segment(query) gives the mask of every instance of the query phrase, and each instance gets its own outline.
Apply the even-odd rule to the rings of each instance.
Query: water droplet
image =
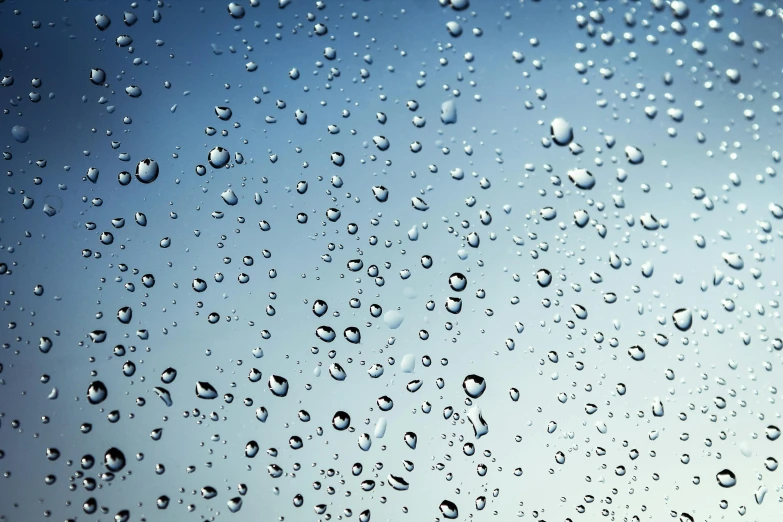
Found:
[[[549,286],[552,280],[552,275],[550,271],[546,269],[539,269],[536,274],[536,278],[537,282],[541,287],[545,287]]]
[[[584,190],[591,190],[595,185],[595,179],[592,173],[586,169],[582,168],[568,170],[568,179],[578,188]]]
[[[627,159],[629,163],[634,165],[641,164],[644,160],[644,156],[641,150],[634,146],[628,145],[624,149]]]
[[[94,17],[94,22],[97,28],[102,31],[106,30],[110,26],[111,22],[110,18],[106,15],[102,14],[99,14]]]
[[[116,448],[113,447],[105,452],[104,459],[104,466],[110,471],[115,473],[120,471],[124,468],[126,464],[126,460],[123,452]]]
[[[215,168],[221,168],[228,164],[230,160],[230,155],[229,151],[221,147],[217,146],[210,150],[208,154],[208,161],[211,166]]]
[[[371,448],[372,442],[369,434],[364,433],[359,436],[358,440],[358,444],[359,448],[363,451],[367,451]]]
[[[467,285],[467,278],[463,274],[454,272],[449,278],[449,285],[452,290],[459,292],[463,291]]]
[[[409,487],[409,483],[402,477],[389,474],[387,478],[387,483],[394,489],[398,491],[406,491]]]
[[[574,140],[573,128],[569,122],[563,118],[559,117],[551,121],[550,129],[550,133],[553,141],[560,146],[565,146],[570,144]],[[578,183],[571,178],[571,175],[569,171],[569,177],[578,187]],[[587,172],[585,169],[575,169],[582,171]]]
[[[382,203],[387,201],[389,197],[389,190],[385,187],[381,185],[372,187],[372,191],[374,196],[376,200]]]
[[[335,152],[331,153],[331,162],[335,165],[339,167],[343,166],[345,161],[345,158],[343,154],[339,152]]]
[[[373,142],[379,150],[384,151],[388,150],[390,143],[388,139],[384,136],[373,136]]]
[[[268,387],[272,394],[278,397],[284,397],[288,394],[289,386],[288,380],[283,377],[275,375],[270,375],[268,382]]]
[[[448,297],[445,304],[447,310],[453,314],[457,314],[461,312],[462,306],[462,299],[455,297]]]
[[[258,444],[255,440],[250,440],[252,441],[247,442],[245,449],[245,456],[248,458],[254,458],[258,453],[260,448]]]
[[[227,9],[231,17],[237,19],[242,19],[245,15],[245,10],[243,6],[235,2],[228,3]]]
[[[453,100],[449,100],[442,103],[441,108],[441,119],[442,123],[447,124],[455,124],[457,121],[457,113],[456,104]]]
[[[87,392],[87,397],[89,404],[96,405],[101,403],[107,398],[108,392],[106,387],[102,381],[93,381],[89,386]]]
[[[30,137],[30,131],[25,127],[20,125],[16,125],[12,127],[11,132],[12,136],[16,141],[20,143],[24,143],[28,141]]]
[[[328,343],[332,342],[336,337],[336,332],[331,327],[327,326],[321,326],[316,329],[316,336],[321,340]]]
[[[383,319],[388,328],[393,329],[399,328],[403,321],[404,317],[399,311],[395,310],[390,310],[385,313]]]
[[[347,374],[344,369],[340,364],[335,362],[329,366],[329,370],[330,376],[334,379],[338,381],[343,381],[347,378]]]
[[[683,331],[687,331],[691,328],[693,320],[692,312],[690,309],[682,308],[675,311],[672,315],[672,319],[674,323],[678,330]]]
[[[449,34],[453,37],[459,37],[463,31],[461,25],[456,21],[450,21],[446,23],[446,28]]]
[[[439,508],[444,518],[449,519],[455,519],[459,517],[458,509],[455,503],[448,500],[444,500],[440,503]]]
[[[138,162],[135,173],[136,179],[142,183],[147,184],[156,180],[159,174],[159,167],[157,162],[152,159],[148,158]]]
[[[235,497],[227,500],[227,506],[228,510],[232,513],[237,513],[241,509],[243,501],[242,501],[241,497]]]
[[[221,197],[226,204],[232,206],[236,205],[238,202],[238,197],[232,189],[228,187],[228,189],[221,193]]]
[[[216,389],[208,382],[204,381],[197,381],[195,391],[197,397],[201,399],[212,400],[218,397],[218,393]]]
[[[725,469],[717,473],[716,478],[719,485],[724,488],[729,488],[734,486],[737,482],[736,476],[730,469]]]
[[[640,361],[644,360],[646,356],[644,349],[639,346],[633,346],[628,349],[628,353],[634,361]]]
[[[127,324],[131,321],[132,317],[132,308],[125,306],[127,307],[120,308],[117,313],[117,318],[122,324]]]

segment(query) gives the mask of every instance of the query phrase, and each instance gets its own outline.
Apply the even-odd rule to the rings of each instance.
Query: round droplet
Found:
[[[197,397],[201,399],[208,400],[212,400],[218,397],[218,393],[216,389],[208,382],[204,381],[197,381],[195,391]]]
[[[373,136],[373,142],[379,150],[384,151],[388,150],[390,146],[390,142],[386,137],[382,136]]]
[[[372,191],[374,196],[376,200],[382,203],[387,201],[389,197],[389,190],[385,187],[381,185],[372,187]]]
[[[584,190],[591,190],[595,185],[595,179],[592,173],[586,169],[582,168],[568,170],[568,179],[578,188]]]
[[[226,121],[232,117],[232,111],[229,107],[217,106],[214,109],[216,115],[221,121]]]
[[[644,160],[644,156],[642,152],[639,148],[629,145],[624,149],[627,159],[629,163],[634,165],[641,164]]]
[[[99,14],[94,17],[94,21],[97,28],[102,31],[106,30],[111,24],[110,18],[106,15],[102,14]]]
[[[343,367],[338,363],[334,362],[329,367],[329,373],[332,378],[338,381],[343,381],[347,378],[347,374]]]
[[[467,285],[467,278],[463,274],[459,273],[453,273],[449,278],[449,284],[452,290],[459,292],[463,291]]]
[[[106,468],[110,471],[115,473],[120,471],[124,468],[126,464],[126,460],[123,452],[116,448],[113,447],[106,451],[104,458],[104,464]]]
[[[324,301],[319,299],[314,302],[312,309],[313,313],[318,317],[323,316],[328,310],[328,304]]]
[[[228,510],[232,513],[237,513],[241,509],[243,501],[242,501],[241,497],[235,497],[227,500],[227,506]]]
[[[395,310],[390,310],[385,313],[383,319],[388,328],[393,329],[399,328],[403,321],[405,317],[399,311]]]
[[[106,79],[106,74],[104,70],[99,68],[93,68],[90,72],[90,80],[93,84],[98,85],[103,85]]]
[[[198,278],[194,278],[192,282],[192,287],[194,291],[198,292],[202,292],[206,290],[207,286],[207,284],[205,280]]]
[[[457,314],[461,312],[462,306],[462,299],[457,297],[448,297],[446,301],[445,306],[448,311],[453,314]]]
[[[359,448],[365,451],[369,451],[372,444],[372,441],[369,434],[364,433],[359,436],[358,443]]]
[[[450,21],[446,23],[446,28],[449,34],[453,37],[459,37],[463,31],[461,25],[456,21]]]
[[[546,269],[539,269],[536,274],[536,278],[537,282],[541,287],[545,287],[549,286],[552,280],[552,275],[550,271]]]
[[[574,137],[573,132],[573,128],[569,122],[563,118],[559,117],[551,121],[550,131],[552,139],[558,146],[565,146],[571,143]]]
[[[126,306],[119,309],[117,313],[117,318],[121,323],[125,324],[129,324],[132,318],[132,311],[131,307]]]
[[[89,386],[87,392],[87,397],[89,404],[96,405],[103,402],[107,398],[108,392],[106,387],[102,381],[93,381]]]
[[[316,329],[316,336],[321,340],[328,343],[332,342],[336,337],[336,333],[332,327],[326,326],[321,326]]]
[[[229,151],[219,146],[217,146],[210,150],[208,154],[208,161],[211,166],[215,168],[221,168],[225,166],[230,160],[230,155]]]
[[[641,361],[645,359],[645,351],[639,346],[633,346],[628,349],[628,353],[634,361]]]
[[[242,19],[245,15],[245,10],[243,6],[235,2],[230,2],[227,7],[230,16],[236,19]],[[252,6],[252,1],[251,4]]]
[[[153,159],[148,158],[138,162],[135,173],[136,179],[142,183],[147,184],[156,180],[159,174],[159,167],[157,162]]]
[[[16,125],[12,127],[11,132],[12,136],[16,141],[20,143],[24,143],[28,141],[30,137],[29,130],[25,127],[20,125]]]
[[[339,431],[346,430],[350,425],[351,418],[350,418],[349,414],[343,411],[337,411],[334,415],[332,421],[333,428]]]
[[[246,444],[245,451],[245,456],[248,458],[254,458],[258,453],[260,448],[258,444],[255,440],[251,440]]]
[[[691,328],[693,320],[692,313],[691,309],[682,308],[675,311],[672,315],[672,319],[674,324],[678,330],[683,331],[687,331]]]
[[[268,387],[272,393],[274,395],[278,397],[284,397],[287,395],[289,388],[289,384],[287,380],[283,377],[275,375],[271,375],[268,381]]]
[[[345,158],[343,154],[339,152],[335,152],[331,153],[331,158],[330,158],[333,164],[339,167],[343,166],[344,162],[345,162]]]
[[[344,337],[347,341],[351,343],[356,344],[360,343],[361,339],[361,333],[359,329],[355,327],[349,327],[344,330]]]
[[[737,482],[735,474],[729,469],[725,469],[717,473],[716,478],[719,485],[724,488],[729,488],[734,486]]]
[[[741,270],[744,266],[744,262],[741,256],[736,253],[731,252],[729,253],[723,253],[722,257],[727,265],[736,270]]]
[[[486,382],[484,378],[474,374],[472,374],[465,377],[463,381],[463,389],[470,398],[477,399],[486,391]]]

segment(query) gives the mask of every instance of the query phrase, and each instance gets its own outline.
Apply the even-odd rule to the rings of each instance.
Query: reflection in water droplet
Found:
[[[558,117],[551,122],[550,129],[551,138],[558,146],[565,146],[571,143],[574,137],[573,133],[573,129],[570,123],[566,120],[564,118]],[[573,180],[569,171],[569,178]],[[580,171],[585,169],[576,169]],[[575,181],[574,183],[578,185]]]
[[[288,394],[289,386],[288,380],[283,377],[275,375],[270,375],[268,382],[268,387],[272,394],[278,397],[284,397]]]
[[[439,508],[444,518],[449,519],[455,519],[459,517],[458,509],[455,503],[448,500],[444,500],[440,503]]]
[[[634,361],[640,361],[644,360],[646,356],[644,349],[639,346],[633,346],[628,349],[628,353]]]
[[[465,377],[463,381],[463,389],[468,396],[474,399],[478,398],[486,391],[486,382],[484,378],[474,374],[472,374]]]
[[[93,381],[89,386],[87,392],[87,399],[90,404],[95,405],[102,403],[107,398],[108,392],[106,387],[102,381]]]
[[[644,156],[642,152],[639,148],[629,145],[624,148],[626,158],[630,164],[634,165],[641,164],[644,160]]]
[[[678,330],[683,331],[687,331],[691,328],[693,320],[692,313],[691,309],[682,308],[675,311],[672,315],[672,319],[674,323]]]
[[[730,469],[725,469],[717,473],[716,478],[718,483],[721,487],[728,488],[733,487],[737,482],[736,476]]]

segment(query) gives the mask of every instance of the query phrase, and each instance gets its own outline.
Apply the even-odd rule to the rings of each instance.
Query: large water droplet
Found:
[[[201,399],[210,400],[217,398],[218,394],[217,390],[208,382],[204,381],[197,381],[195,391],[197,397]]]
[[[272,394],[278,397],[284,397],[288,394],[289,386],[288,380],[283,377],[275,375],[270,375],[268,382],[268,387]]]
[[[208,161],[211,166],[215,168],[221,168],[225,166],[230,160],[230,155],[229,151],[221,147],[217,146],[210,150],[208,154]]]
[[[453,273],[449,278],[448,282],[452,290],[459,292],[463,291],[467,285],[467,278],[463,274],[459,273]]]
[[[574,137],[573,132],[573,128],[569,122],[563,118],[559,117],[551,121],[550,132],[552,139],[557,145],[562,146],[568,145],[572,142]],[[576,169],[580,171],[585,169]],[[569,178],[571,177],[569,172]]]
[[[455,519],[459,517],[458,509],[455,503],[448,500],[444,500],[440,503],[439,508],[444,518],[449,519]]]
[[[138,162],[135,173],[136,179],[142,183],[147,184],[156,180],[159,174],[159,167],[157,162],[153,159],[148,158]]]
[[[331,327],[327,326],[321,326],[316,329],[316,336],[321,340],[328,343],[332,342],[336,337],[336,332]]]
[[[117,448],[113,447],[105,452],[104,459],[104,466],[110,471],[115,473],[120,471],[124,468],[126,464],[126,460],[124,455],[122,451]]]
[[[108,393],[107,389],[105,385],[102,381],[93,381],[89,386],[87,392],[87,398],[89,403],[95,405],[100,403],[104,401],[107,397]]]
[[[628,162],[634,165],[641,164],[644,160],[644,156],[642,152],[639,148],[629,145],[624,149]]]
[[[683,331],[687,331],[691,328],[693,320],[692,311],[687,308],[682,308],[675,311],[672,315],[672,319],[674,323],[678,330]]]
[[[332,421],[333,428],[339,431],[346,430],[350,425],[351,418],[349,414],[343,411],[337,411],[334,415]]]
[[[719,485],[724,488],[729,488],[734,486],[737,482],[736,476],[730,469],[725,469],[717,473],[716,478]]]
[[[568,170],[568,179],[578,188],[584,190],[591,190],[595,185],[595,179],[592,173],[586,169],[582,168]]]
[[[468,396],[474,399],[478,398],[486,391],[486,382],[484,378],[474,374],[470,374],[463,379],[463,389]]]

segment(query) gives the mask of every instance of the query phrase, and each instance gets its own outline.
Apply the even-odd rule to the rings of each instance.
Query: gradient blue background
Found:
[[[0,252],[3,331],[0,365],[0,520],[107,520],[128,509],[132,520],[183,520],[199,517],[245,520],[319,520],[312,507],[324,503],[332,519],[371,510],[373,520],[433,520],[443,498],[458,504],[460,519],[602,520],[679,519],[775,520],[781,513],[781,473],[764,468],[768,456],[781,460],[780,441],[766,439],[766,426],[783,426],[778,405],[781,271],[775,252],[782,232],[768,205],[783,202],[779,179],[781,10],[773,1],[757,14],[751,2],[690,2],[683,35],[674,33],[672,8],[660,2],[474,2],[462,12],[436,2],[291,2],[283,9],[269,0],[233,20],[223,2],[5,1],[0,4],[0,76],[14,77],[4,93],[2,124],[7,189],[0,196]],[[468,373],[484,376],[488,389],[477,401],[490,432],[475,440],[461,383]],[[567,118],[584,153],[542,144],[555,117]],[[154,183],[120,186],[116,176],[146,158],[157,160],[161,173]],[[123,450],[128,462],[112,481],[101,480],[103,455],[111,446]],[[244,163],[210,169],[206,154],[217,145],[244,156]],[[581,166],[597,178],[592,191],[576,190],[566,173]],[[373,434],[379,417],[388,419],[387,433],[363,453],[356,444],[361,433]],[[397,330],[370,315],[371,303],[405,316]],[[95,379],[107,384],[109,398],[98,406],[86,402],[87,387]],[[270,374],[286,377],[291,387],[286,398],[273,397],[267,385]],[[693,310],[693,327],[682,333],[671,322],[678,308]],[[195,396],[196,381],[211,382],[220,396],[211,402]],[[440,123],[441,104],[451,99],[458,109],[455,125]],[[351,429],[338,433],[330,423],[338,409],[351,414]],[[715,479],[723,468],[735,472],[738,485],[724,490]],[[454,271],[467,276],[468,288],[458,295],[447,284]],[[228,513],[239,483],[248,485],[240,512]],[[314,335],[321,324],[335,328],[337,340],[326,344]],[[460,315],[448,314],[443,303],[456,294],[464,300]],[[539,288],[534,274],[543,267],[555,276],[551,287]],[[405,477],[411,488],[396,492],[386,483],[389,474]],[[720,255],[739,252],[746,266],[735,272]],[[639,218],[648,211],[667,227],[642,229]],[[85,515],[81,504],[93,496],[106,514]],[[626,162],[626,144],[644,151],[642,165]],[[361,344],[349,344],[341,333],[350,325],[361,330]],[[15,124],[27,127],[31,139],[19,144],[10,133]],[[585,208],[594,222],[578,229],[571,216]],[[89,83],[93,66],[107,71],[106,86]],[[318,319],[310,309],[317,298],[329,303],[328,314]],[[380,412],[375,400],[386,394],[395,401],[392,411]],[[626,353],[634,344],[644,347],[646,359],[636,363]],[[608,265],[610,251],[631,262],[617,271]],[[390,190],[388,202],[377,202],[371,189],[380,184]],[[229,106],[234,116],[225,122],[215,117],[214,106]],[[348,372],[343,382],[328,376],[333,361]],[[84,454],[94,455],[97,465],[77,476]],[[178,371],[173,384],[161,384],[160,374],[171,366]],[[399,368],[407,353],[417,360],[412,375]],[[118,308],[133,309],[131,324],[116,321]],[[159,385],[172,392],[170,408],[153,391]],[[92,20],[101,12],[112,24],[101,33]],[[693,197],[692,188],[703,187],[713,209]],[[243,454],[250,439],[262,448],[253,460]],[[240,199],[235,207],[220,198],[229,186]],[[45,202],[62,200],[53,218],[42,211]],[[365,370],[383,363],[384,376],[372,380]],[[47,355],[37,349],[42,335],[54,341]],[[115,37],[132,35],[132,48],[118,48]],[[455,19],[464,30],[457,39],[445,27]],[[652,417],[654,398],[663,400],[665,415]],[[101,170],[97,184],[83,179],[90,167]],[[414,451],[402,439],[409,430],[419,437]],[[430,205],[423,213],[410,206],[417,195]],[[190,285],[196,276],[209,284],[200,295]],[[345,264],[359,257],[365,268],[353,274]],[[384,152],[372,143],[380,134],[392,143]],[[94,329],[109,333],[104,343],[90,342]],[[472,249],[464,238],[475,230],[482,242]],[[131,28],[122,23],[126,9],[139,17]],[[738,85],[726,80],[729,67],[742,73]],[[329,161],[335,150],[346,155],[342,168]],[[577,320],[571,306],[585,306],[589,318]],[[83,478],[95,477],[100,489],[85,491]],[[154,506],[161,494],[172,498],[166,511]],[[558,211],[552,222],[539,217],[542,207]],[[326,221],[327,208],[341,209],[337,223]],[[205,485],[217,489],[216,499],[200,498]],[[587,17],[595,35],[577,25],[577,16]],[[684,111],[681,123],[666,115],[670,107]],[[305,441],[295,452],[287,442],[295,434]],[[127,360],[136,363],[135,376],[122,375]],[[264,374],[256,384],[246,378],[253,367]],[[647,260],[655,266],[651,279],[640,274]],[[47,461],[45,448],[58,448],[60,459]],[[273,479],[266,469],[279,465],[286,475]],[[479,210],[490,210],[492,223],[481,225]],[[415,394],[405,388],[414,378],[424,382]],[[270,413],[264,424],[254,414],[260,405]],[[148,272],[156,277],[153,289],[140,284]],[[133,221],[136,211],[148,216],[146,228]],[[384,286],[366,273],[377,264]],[[462,453],[465,441],[477,445],[473,457]],[[141,98],[126,96],[129,85],[141,87]],[[298,108],[308,113],[306,126],[293,117]],[[103,231],[114,233],[113,245],[99,242]],[[324,47],[336,48],[337,60],[324,59]],[[377,482],[371,493],[359,488],[367,478]],[[760,505],[753,495],[763,486],[769,491]],[[744,46],[731,43],[730,32],[742,34]],[[424,254],[435,260],[428,271],[419,262]],[[488,497],[485,510],[475,511],[478,496]],[[124,358],[112,355],[116,344],[127,347]],[[314,34],[317,22],[329,27],[326,36]],[[423,129],[410,123],[415,115],[427,119]],[[460,182],[448,173],[457,167],[466,173]],[[654,343],[656,333],[669,337],[666,347]],[[694,40],[707,45],[704,55],[692,49]],[[350,474],[355,461],[365,468],[359,477]],[[300,180],[310,185],[305,195],[294,189]],[[706,248],[696,247],[693,235],[704,235]],[[126,226],[115,230],[110,221],[121,216]],[[460,418],[442,418],[448,405]],[[417,224],[418,241],[407,238]]]

